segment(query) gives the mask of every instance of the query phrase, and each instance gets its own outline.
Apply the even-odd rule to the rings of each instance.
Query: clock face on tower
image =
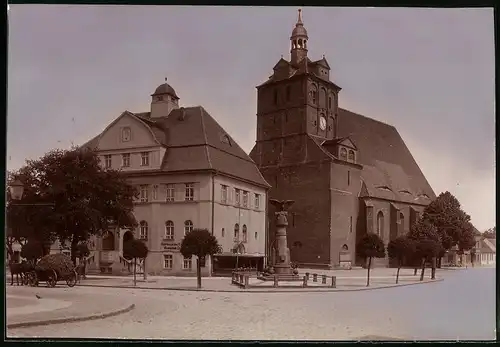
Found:
[[[324,117],[320,117],[320,126],[321,130],[325,130],[326,128],[326,119]]]

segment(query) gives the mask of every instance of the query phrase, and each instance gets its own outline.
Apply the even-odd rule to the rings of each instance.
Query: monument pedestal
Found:
[[[265,273],[258,277],[259,279],[267,281],[275,280],[282,281],[287,281],[300,280],[298,274],[294,274],[290,264],[290,253],[287,244],[287,239],[286,228],[288,224],[287,221],[287,211],[276,212],[276,223],[277,229],[275,242],[276,246],[275,257],[274,256],[275,262],[272,267],[275,273]]]

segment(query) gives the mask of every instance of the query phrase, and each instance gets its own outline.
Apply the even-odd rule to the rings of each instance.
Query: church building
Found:
[[[363,234],[372,232],[380,235],[386,244],[392,239],[407,232],[424,208],[436,196],[395,127],[339,107],[341,87],[330,78],[330,66],[325,57],[312,61],[308,56],[309,38],[299,9],[299,16],[290,38],[290,60],[281,58],[274,67],[269,79],[257,87],[257,136],[256,143],[250,154],[267,182],[272,186],[269,192],[269,198],[283,200],[296,200],[289,210],[288,243],[292,261],[304,266],[329,268],[350,267],[356,264],[361,265],[361,259],[356,259],[356,242]],[[269,223],[269,236],[268,253],[273,254],[274,223]],[[388,266],[388,259],[380,259],[376,265]],[[275,209],[269,208],[269,220],[273,221]]]

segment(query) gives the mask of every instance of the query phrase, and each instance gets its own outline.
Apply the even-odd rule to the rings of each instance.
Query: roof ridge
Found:
[[[347,109],[339,107],[339,110],[347,112],[367,119],[373,121],[396,129],[394,125],[381,121],[380,120],[369,117],[353,111],[351,111]]]
[[[200,106],[199,109],[201,120],[203,134],[205,143],[204,142],[204,147],[210,169],[213,169],[213,166],[211,161],[209,152],[208,147],[208,142],[205,124],[204,117],[204,110],[202,106]]]

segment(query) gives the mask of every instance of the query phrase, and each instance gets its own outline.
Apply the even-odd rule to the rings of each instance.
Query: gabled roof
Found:
[[[323,55],[323,58],[314,62],[313,63],[313,64],[320,65],[328,69],[331,69],[325,57]]]
[[[331,68],[328,63],[324,57],[318,61],[312,62],[307,56],[305,59],[297,64],[293,64],[283,58],[280,59],[273,69],[275,71],[280,70],[286,66],[289,66],[288,76],[284,76],[280,74],[273,74],[267,80],[256,87],[258,88],[275,82],[282,81],[288,78],[299,75],[309,75],[327,82],[331,84],[335,88],[340,91],[341,87],[331,81],[324,78],[324,76],[317,75],[314,67],[319,64],[329,69]]]
[[[208,170],[214,170],[234,178],[243,180],[264,187],[269,187],[254,162],[204,108],[200,106],[175,109],[167,116],[155,118],[149,118],[149,113],[137,113],[133,115],[145,123],[156,136],[158,140],[167,150],[161,166],[161,172],[178,172]],[[96,137],[84,145],[96,147]]]
[[[325,146],[329,146],[334,145],[341,144],[347,147],[357,150],[357,148],[355,144],[350,137],[346,136],[348,137],[343,137],[335,139],[324,141],[323,145]]]
[[[480,249],[479,249],[481,253],[496,253],[496,239],[491,239],[485,238],[480,241]]]
[[[282,68],[285,67],[290,67],[290,63],[284,59],[282,57],[274,67],[273,70],[277,70]]]
[[[435,198],[435,194],[395,127],[376,120],[339,108],[338,121],[338,134],[341,138],[348,137],[356,144],[358,151],[356,161],[363,166],[361,177],[365,186],[368,196],[409,203],[426,205]],[[390,191],[376,187],[387,186]]]

